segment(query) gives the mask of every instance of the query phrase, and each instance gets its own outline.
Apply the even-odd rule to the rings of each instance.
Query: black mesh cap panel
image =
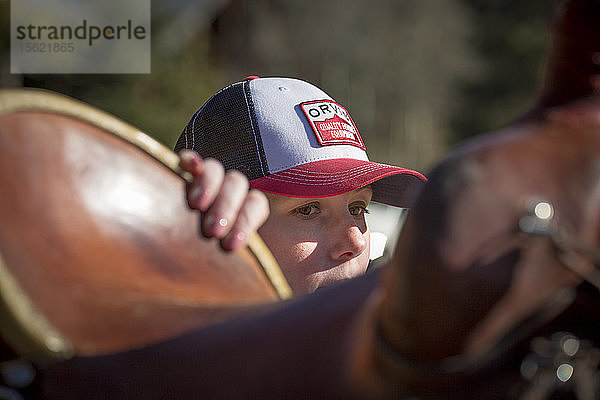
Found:
[[[226,170],[237,169],[246,175],[249,180],[265,176],[268,170],[261,139],[255,117],[253,105],[249,89],[249,81],[232,84],[218,92],[204,104],[200,110],[191,118],[178,140],[174,148],[175,152],[185,148],[196,150],[202,157],[212,157],[220,161],[224,166]]]

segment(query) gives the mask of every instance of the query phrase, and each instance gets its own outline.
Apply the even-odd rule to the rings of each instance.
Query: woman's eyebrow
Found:
[[[314,201],[318,202],[320,198],[307,198],[287,196],[277,195],[268,195],[269,200],[275,202],[273,203],[279,204],[285,206],[291,205],[295,205],[299,206],[305,204],[310,203]]]

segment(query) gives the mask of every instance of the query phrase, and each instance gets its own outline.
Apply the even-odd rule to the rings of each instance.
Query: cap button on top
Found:
[[[260,78],[261,77],[254,75],[250,75],[252,76],[247,76],[245,79],[244,77],[244,81],[247,81]]]

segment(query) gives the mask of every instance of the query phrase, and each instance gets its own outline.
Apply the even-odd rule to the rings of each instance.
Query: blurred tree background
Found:
[[[38,87],[52,90],[77,98],[111,113],[136,126],[171,148],[188,119],[213,92],[248,75],[297,77],[315,83],[349,109],[367,145],[371,159],[403,165],[427,171],[451,145],[472,135],[500,127],[530,107],[540,77],[542,61],[548,44],[548,24],[555,0],[383,0],[377,1],[345,0],[310,1],[272,0],[152,0],[152,61],[150,74],[132,74],[22,75],[10,74],[10,0],[0,0],[0,87]]]

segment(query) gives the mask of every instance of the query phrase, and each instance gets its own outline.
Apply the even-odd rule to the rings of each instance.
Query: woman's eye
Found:
[[[349,207],[349,211],[351,215],[357,217],[361,216],[366,213],[367,213],[368,215],[369,211],[365,205],[359,204],[354,204],[356,205],[352,205]]]
[[[294,213],[303,217],[310,217],[316,214],[320,211],[318,204],[314,203],[310,203],[296,208],[295,210],[294,208]]]

